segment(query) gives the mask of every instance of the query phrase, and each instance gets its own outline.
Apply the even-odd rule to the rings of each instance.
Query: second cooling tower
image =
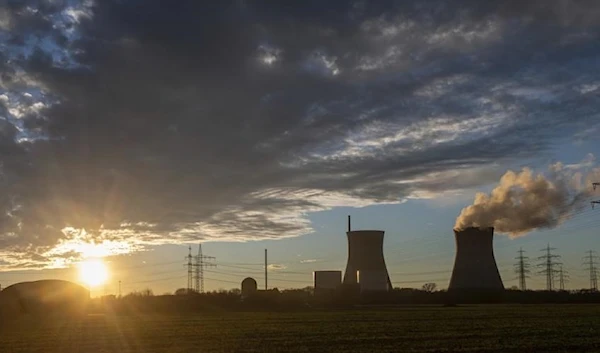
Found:
[[[467,228],[463,230],[454,230],[456,243],[456,254],[454,266],[448,290],[503,290],[504,288],[496,263],[493,251],[493,240],[494,228]]]
[[[386,291],[392,289],[383,254],[383,247],[384,231],[374,230],[359,230],[357,231],[347,231],[348,245],[348,260],[343,282],[346,285],[354,285],[359,284],[361,291]]]

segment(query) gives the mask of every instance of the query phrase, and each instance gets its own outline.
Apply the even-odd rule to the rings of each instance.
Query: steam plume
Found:
[[[507,233],[512,237],[517,237],[539,228],[554,228],[569,218],[576,211],[586,206],[585,200],[590,196],[590,182],[592,174],[599,174],[597,168],[585,178],[578,168],[581,164],[564,166],[561,162],[550,167],[550,173],[546,176],[542,174],[534,174],[531,169],[525,168],[520,172],[508,171],[502,176],[499,183],[493,190],[490,195],[483,193],[477,193],[473,204],[463,209],[456,220],[455,229],[460,230],[470,227],[494,227],[496,232]]]

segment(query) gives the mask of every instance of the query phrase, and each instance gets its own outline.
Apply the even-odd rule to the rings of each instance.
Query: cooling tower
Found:
[[[463,230],[454,230],[456,243],[456,254],[454,266],[448,290],[503,290],[504,288],[496,263],[493,251],[493,236],[494,228],[467,228]]]
[[[348,245],[348,261],[343,281],[344,285],[360,284],[361,290],[376,291],[386,291],[392,288],[385,262],[383,252],[383,247],[384,231],[374,230],[361,230],[357,231],[347,231]]]

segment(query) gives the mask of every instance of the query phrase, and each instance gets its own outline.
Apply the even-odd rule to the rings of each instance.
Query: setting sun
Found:
[[[80,280],[89,286],[94,287],[99,286],[105,284],[108,279],[109,274],[107,266],[100,260],[87,260],[79,263],[79,274]]]

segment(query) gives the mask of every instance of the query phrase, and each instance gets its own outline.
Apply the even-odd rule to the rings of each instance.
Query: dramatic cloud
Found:
[[[246,240],[297,236],[312,231],[305,214],[341,205],[365,206],[374,203],[398,203],[408,198],[433,197],[497,180],[499,166],[508,160],[541,155],[555,142],[585,137],[584,130],[600,120],[599,70],[600,4],[596,1],[427,1],[354,1],[281,3],[272,1],[60,0],[2,1],[0,10],[0,249],[18,261],[50,264],[82,255],[85,242],[110,252],[132,251],[149,244],[180,243],[198,240]]]
[[[483,193],[477,193],[473,204],[463,209],[456,221],[455,229],[464,229],[470,227],[477,227],[481,228],[494,227],[496,232],[509,234],[513,237],[523,235],[533,230],[541,228],[554,228],[566,220],[583,207],[587,207],[591,191],[591,180],[600,175],[600,168],[593,168],[594,156],[590,155],[579,164],[565,165],[558,163],[552,166],[547,176],[540,174],[534,174],[530,168],[524,168],[521,172],[507,171],[502,177],[499,183],[493,190],[490,195]]]

